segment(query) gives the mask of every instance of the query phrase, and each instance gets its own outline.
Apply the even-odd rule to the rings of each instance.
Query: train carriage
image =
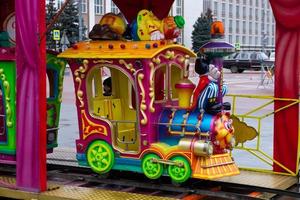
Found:
[[[14,47],[0,47],[0,122],[0,162],[15,164],[16,156],[16,106],[16,75],[15,52]],[[65,62],[61,59],[56,58],[57,54],[49,51],[47,55],[47,75],[48,79],[47,83],[48,87],[47,98],[47,151],[48,153],[52,152],[54,148],[58,146],[57,139],[59,120],[63,81],[65,66]]]
[[[196,110],[192,111],[181,106],[180,101],[191,102],[186,95],[186,90],[180,92],[179,87],[190,87],[185,83],[189,59],[196,56],[191,50],[168,40],[160,41],[91,41],[81,42],[59,55],[59,57],[66,58],[71,67],[74,81],[79,127],[79,138],[76,142],[78,164],[90,166],[97,173],[106,173],[113,169],[134,171],[144,173],[148,178],[155,179],[166,173],[176,182],[184,182],[190,177],[209,179],[236,174],[240,172],[227,151],[215,152],[211,137],[216,137],[211,129],[215,127],[218,121],[225,120],[226,114],[210,115]],[[105,79],[111,79],[111,94],[107,95],[104,90]]]

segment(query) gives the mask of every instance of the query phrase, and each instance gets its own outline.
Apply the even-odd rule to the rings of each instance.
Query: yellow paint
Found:
[[[244,122],[240,121],[240,119],[234,115],[231,115],[230,117],[233,121],[234,133],[236,144],[234,145],[238,145],[239,143],[243,143],[247,141],[250,141],[254,139],[258,136],[258,133],[256,129],[250,126],[249,126]]]
[[[137,24],[138,28],[137,33],[139,37],[140,40],[150,40],[151,33],[155,31],[159,31],[162,33],[160,29],[162,21],[157,18],[151,11],[145,9],[140,11],[139,12],[137,16]]]
[[[85,139],[89,136],[95,134],[101,134],[107,136],[107,130],[105,126],[101,125],[100,125],[89,120],[85,112],[85,110],[82,110],[81,113],[82,123],[83,135],[83,139]]]
[[[159,153],[160,151],[163,155],[167,155],[172,152],[179,150],[178,146],[177,145],[173,146],[170,146],[165,143],[153,143],[152,145],[151,143],[151,148],[154,148],[159,150]]]
[[[238,168],[231,158],[229,154],[216,154],[218,155],[213,155],[209,157],[197,157],[195,163],[196,161],[196,163],[194,167],[192,176],[193,178],[208,179],[213,179],[228,176],[236,175],[240,173]]]
[[[195,53],[181,45],[176,44],[172,41],[164,40],[165,44],[161,44],[160,41],[89,41],[81,42],[76,44],[78,49],[70,48],[58,55],[58,57],[63,58],[76,58],[85,59],[89,58],[100,59],[144,59],[148,58],[149,59],[153,58],[157,55],[164,51],[169,49],[176,50],[180,51],[192,57],[196,57]],[[144,45],[148,44],[152,47],[150,49],[146,49]],[[109,44],[113,45],[114,49],[109,49],[108,46]],[[120,48],[120,44],[125,44],[125,49]],[[154,43],[158,44],[158,48],[153,48]],[[167,57],[171,58],[171,54]]]
[[[140,95],[142,99],[140,105],[140,111],[142,115],[143,118],[140,120],[142,121],[140,121],[142,125],[144,125],[148,123],[148,119],[146,115],[145,111],[147,108],[146,102],[145,99],[145,91],[144,86],[142,81],[144,78],[144,74],[139,74],[138,77],[138,82],[140,89],[141,90]]]
[[[248,148],[245,143],[244,139],[240,140],[241,144],[233,148],[248,152],[258,158],[258,159],[272,167],[274,163],[283,169],[288,173],[279,173],[258,168],[242,168],[244,169],[261,172],[268,172],[276,174],[283,174],[287,175],[296,176],[298,172],[299,166],[298,167],[299,161],[299,150],[297,156],[297,162],[296,171],[294,172],[276,160],[261,149],[261,137],[263,133],[261,132],[262,120],[263,119],[292,106],[300,103],[300,99],[279,98],[275,98],[271,96],[246,95],[241,95],[231,94],[226,96],[232,97],[232,101],[233,103],[232,107],[233,113],[236,117],[243,119],[256,119],[258,123],[256,128],[257,132],[257,139],[255,148]],[[236,103],[239,98],[258,99],[269,99],[270,101],[249,111],[243,114],[236,114]],[[261,110],[275,101],[282,101],[287,102],[287,104],[273,111],[266,114],[260,114],[256,116],[251,115]],[[298,149],[300,149],[300,130],[299,128],[298,143]]]
[[[113,146],[117,149],[122,152],[138,153],[140,146],[140,139],[137,126],[137,115],[135,107],[137,107],[136,105],[130,106],[131,98],[136,98],[135,97],[136,93],[129,79],[121,69],[120,70],[111,65],[104,63],[99,63],[92,68],[87,75],[86,84],[87,97],[88,101],[89,111],[93,116],[99,117],[111,124],[112,130],[112,134]],[[101,67],[106,66],[110,71],[112,82],[112,96],[104,96],[103,91]],[[129,96],[129,94],[135,95],[133,97]],[[128,91],[133,90],[132,93]]]

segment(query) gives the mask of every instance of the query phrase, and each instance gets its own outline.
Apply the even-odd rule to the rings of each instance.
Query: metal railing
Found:
[[[235,149],[245,151],[249,153],[268,165],[272,167],[274,163],[286,171],[286,173],[282,172],[275,172],[271,170],[259,168],[243,167],[239,167],[242,169],[255,171],[262,172],[267,172],[271,173],[289,175],[296,176],[299,170],[299,150],[297,153],[297,161],[296,172],[294,172],[275,159],[267,153],[261,148],[261,142],[263,133],[264,134],[261,130],[262,126],[262,120],[275,114],[276,113],[280,112],[300,103],[300,99],[277,98],[270,96],[246,95],[242,95],[230,94],[225,96],[232,98],[232,114],[239,118],[243,123],[246,119],[257,120],[257,125],[256,129],[258,133],[255,147],[250,147],[247,145],[247,141],[238,145],[233,148]],[[237,99],[251,99],[262,100],[267,101],[260,105],[251,109],[245,113],[237,114]],[[280,101],[287,102],[287,104],[270,112],[270,110],[265,108],[270,105],[274,103],[274,101]],[[300,135],[300,131],[299,129],[298,138]],[[298,150],[299,148],[299,140],[298,142]]]

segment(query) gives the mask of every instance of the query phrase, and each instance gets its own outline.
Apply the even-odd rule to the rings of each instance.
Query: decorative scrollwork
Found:
[[[106,60],[100,59],[102,60],[94,60],[93,63],[96,64],[111,64],[114,62],[112,61]]]
[[[89,120],[84,110],[81,111],[82,127],[83,135],[83,139],[85,139],[89,136],[93,134],[100,134],[106,136],[108,135],[107,128],[104,126],[93,122]]]
[[[181,54],[177,54],[174,59],[178,61],[178,62],[182,64],[187,60],[185,59],[189,59],[189,56],[184,56]]]
[[[86,78],[85,77],[85,73],[87,70],[89,62],[88,60],[83,60],[83,66],[80,66],[77,70],[76,69],[74,73],[75,77],[75,82],[79,83],[78,84],[77,92],[76,93],[77,99],[78,99],[80,103],[80,107],[84,107],[83,96],[83,92],[81,88],[82,84],[82,79]]]
[[[149,92],[150,90],[149,95],[150,99],[151,99],[149,107],[150,112],[153,112],[151,113],[155,112],[155,108],[153,107],[154,99],[154,79],[153,81],[154,77],[153,78],[154,74],[154,65],[151,61],[149,64],[150,68],[150,75],[149,79],[150,85]]]
[[[145,111],[147,108],[146,102],[145,99],[145,92],[144,87],[142,81],[144,78],[144,74],[139,74],[138,76],[138,80],[139,86],[141,90],[140,96],[141,94],[142,100],[140,106],[140,111],[143,117],[142,121],[141,119],[141,124],[143,125],[147,124],[148,120],[147,115],[146,117]]]
[[[0,69],[0,78],[1,78],[4,89],[5,95],[4,94],[5,98],[6,104],[5,102],[6,108],[5,107],[6,111],[6,120],[7,118],[6,123],[7,127],[12,127],[13,125],[12,118],[12,114],[10,102],[11,98],[10,100],[10,87],[9,82],[8,82],[4,73],[4,70],[2,69]]]
[[[161,62],[160,58],[158,57],[154,58],[152,60],[155,64],[159,65]]]
[[[119,64],[124,65],[133,75],[136,71],[131,63],[130,64],[126,63],[126,61],[122,59],[120,61],[119,59]]]

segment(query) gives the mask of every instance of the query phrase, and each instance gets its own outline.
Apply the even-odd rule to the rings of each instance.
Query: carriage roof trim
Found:
[[[93,59],[149,59],[154,57],[161,52],[169,49],[176,50],[180,51],[192,57],[196,57],[195,53],[189,49],[183,46],[178,44],[174,44],[173,42],[169,41],[90,41],[86,42],[81,42],[76,44],[75,47],[70,48],[58,55],[58,57],[65,58],[74,59],[78,58]]]

